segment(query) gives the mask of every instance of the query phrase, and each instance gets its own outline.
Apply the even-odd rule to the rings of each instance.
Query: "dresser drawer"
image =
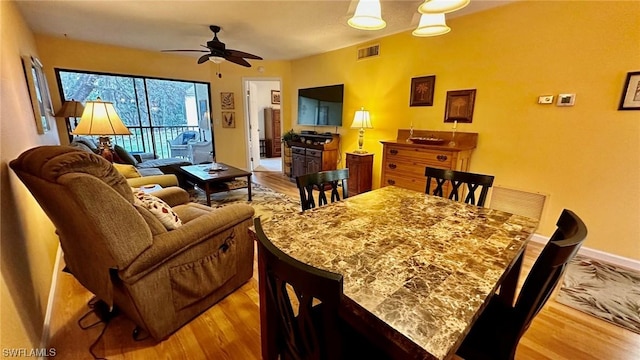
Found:
[[[305,155],[305,148],[297,147],[291,147],[292,153],[294,154]]]
[[[430,150],[419,148],[409,148],[388,146],[385,150],[385,158],[386,162],[398,162],[402,161],[409,162],[417,162],[421,164],[427,164],[443,168],[450,168],[454,157],[453,153],[449,151]]]
[[[421,192],[424,192],[426,187],[426,177],[409,177],[399,176],[396,174],[389,174],[387,173],[383,175],[381,186],[386,186],[391,185],[400,187]]]
[[[318,158],[322,157],[322,151],[318,150],[310,149],[306,149],[306,155],[309,156],[314,157],[318,157]]]
[[[425,161],[408,161],[405,159],[393,159],[383,162],[383,173],[399,173],[412,176],[424,176],[425,172],[425,169],[427,166],[439,168],[448,169],[450,168],[448,166],[444,166],[439,163],[432,163]]]

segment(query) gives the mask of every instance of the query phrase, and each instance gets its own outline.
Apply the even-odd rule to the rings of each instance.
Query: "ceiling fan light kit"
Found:
[[[445,14],[441,13],[437,14],[422,14],[420,20],[418,27],[412,32],[412,35],[420,37],[424,37],[442,35],[447,33],[451,31],[451,28],[446,25]]]
[[[426,0],[418,7],[418,11],[421,15],[420,21],[418,26],[412,33],[413,36],[424,37],[442,35],[451,31],[451,28],[446,25],[445,13],[452,12],[463,8],[469,4],[471,0]],[[359,0],[354,15],[347,21],[348,25],[354,28],[364,30],[378,30],[385,27],[386,23],[381,16],[381,6],[379,0]]]
[[[419,6],[418,11],[422,14],[447,13],[455,11],[463,8],[467,6],[470,2],[470,0],[427,0]]]
[[[360,0],[356,8],[354,15],[347,21],[349,26],[357,29],[366,30],[379,30],[386,27],[386,22],[381,17],[381,5],[379,0]]]

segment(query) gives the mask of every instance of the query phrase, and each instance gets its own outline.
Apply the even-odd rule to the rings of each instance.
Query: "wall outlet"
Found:
[[[552,95],[542,95],[544,96],[539,96],[538,100],[538,104],[552,104],[554,96]]]
[[[559,106],[573,106],[575,102],[575,100],[576,94],[559,94],[558,96],[556,105]]]

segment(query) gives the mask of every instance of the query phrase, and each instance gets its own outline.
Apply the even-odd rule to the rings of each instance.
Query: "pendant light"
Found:
[[[442,35],[448,33],[451,29],[446,24],[445,18],[445,14],[441,13],[437,14],[422,14],[420,20],[418,27],[412,32],[412,35],[420,37],[424,37]]]
[[[447,13],[455,11],[463,8],[469,4],[471,0],[425,0],[425,2],[419,6],[418,11],[422,14],[443,13]]]
[[[386,26],[386,22],[381,17],[381,5],[379,0],[359,0],[355,13],[348,21],[349,25],[354,28],[364,30],[378,30],[382,29]]]

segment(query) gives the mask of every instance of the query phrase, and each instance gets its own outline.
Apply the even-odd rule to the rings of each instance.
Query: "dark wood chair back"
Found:
[[[254,222],[258,243],[259,288],[260,298],[261,326],[268,326],[268,336],[262,340],[263,359],[333,359],[341,359],[341,341],[338,310],[343,288],[343,279],[342,275],[315,268],[299,261],[279,250],[266,236],[262,228],[260,219],[256,218]]]
[[[451,188],[447,198],[459,201],[461,193],[465,190],[462,185],[466,185],[467,190],[467,194],[464,200],[465,203],[475,205],[482,207],[486,199],[489,189],[492,185],[494,180],[494,176],[436,168],[426,167],[424,172],[427,179],[425,193],[441,197],[445,197],[444,193],[448,181]],[[435,187],[431,193],[432,179],[435,183]],[[480,189],[479,195],[476,200],[476,191]]]
[[[564,209],[557,223],[557,229],[538,257],[527,277],[520,292],[515,306],[502,302],[497,296],[493,296],[488,305],[474,325],[457,352],[458,355],[466,359],[513,359],[520,339],[524,334],[534,318],[543,307],[557,285],[568,263],[576,254],[587,235],[587,229],[582,220],[574,212]]]
[[[330,196],[331,202],[339,201],[341,200],[338,183],[342,188],[342,200],[348,197],[347,183],[349,176],[349,169],[344,169],[325,171],[303,175],[296,178],[297,187],[299,189],[302,211],[328,204],[328,200],[325,191],[330,190]],[[318,198],[317,205],[313,196],[314,188],[318,193]]]

